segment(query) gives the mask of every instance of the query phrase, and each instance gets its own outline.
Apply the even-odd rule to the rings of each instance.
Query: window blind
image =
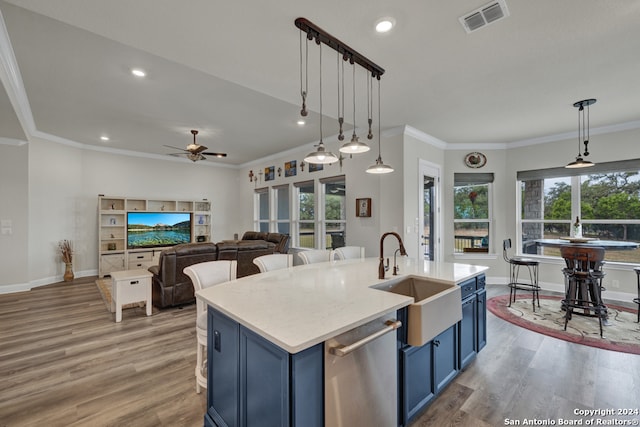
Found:
[[[454,173],[454,186],[475,185],[479,185],[491,183],[494,181],[494,173]]]
[[[598,163],[591,167],[585,168],[569,168],[559,167],[544,169],[521,171],[517,172],[517,178],[519,181],[536,180],[550,178],[554,178],[598,174],[633,171],[640,171],[640,159],[630,159],[620,161],[604,162]]]

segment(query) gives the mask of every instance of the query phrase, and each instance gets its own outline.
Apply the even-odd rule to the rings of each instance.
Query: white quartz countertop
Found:
[[[488,267],[454,263],[418,262],[401,256],[398,260],[401,274],[393,277],[389,270],[384,280],[378,279],[378,258],[360,260],[338,261],[299,266],[249,276],[198,291],[196,295],[214,308],[290,353],[296,353],[412,303],[413,298],[370,288],[380,283],[409,275],[425,276],[437,282],[458,283],[486,271]]]

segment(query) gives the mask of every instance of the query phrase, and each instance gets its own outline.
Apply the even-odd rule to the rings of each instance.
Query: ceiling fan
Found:
[[[188,145],[185,149],[180,148],[167,145],[164,146],[183,151],[179,153],[169,153],[169,155],[176,156],[184,156],[191,160],[195,162],[199,160],[205,160],[207,157],[204,156],[213,156],[219,158],[223,158],[227,156],[227,153],[209,152],[205,152],[208,147],[200,145],[196,143],[196,136],[199,132],[196,130],[191,130],[191,134],[193,135],[193,143]]]

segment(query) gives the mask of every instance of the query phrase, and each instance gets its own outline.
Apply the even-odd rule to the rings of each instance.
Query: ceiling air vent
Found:
[[[467,33],[470,33],[478,29],[488,25],[501,19],[510,16],[504,0],[499,0],[497,1],[491,2],[459,18],[459,20]]]

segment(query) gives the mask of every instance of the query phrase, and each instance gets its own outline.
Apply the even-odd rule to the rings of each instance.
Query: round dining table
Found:
[[[567,237],[566,239],[538,239],[534,240],[537,246],[558,248],[570,246],[595,247],[600,247],[606,250],[633,250],[639,248],[639,243],[628,241],[602,240],[598,239],[578,238],[571,238]],[[597,312],[602,315],[602,324],[606,326],[610,325],[606,306],[601,300],[598,293],[598,297],[594,304],[598,308]],[[565,280],[565,290],[566,296],[561,305],[563,310],[566,310],[566,301],[570,296],[570,283]],[[580,314],[577,310],[574,314]],[[589,293],[586,295],[591,295],[594,293]]]
[[[558,247],[573,245],[601,247],[605,248],[607,250],[632,250],[639,247],[639,243],[635,242],[627,241],[603,240],[597,239],[590,239],[586,241],[579,239],[568,238],[566,239],[538,239],[534,240],[537,246]]]

